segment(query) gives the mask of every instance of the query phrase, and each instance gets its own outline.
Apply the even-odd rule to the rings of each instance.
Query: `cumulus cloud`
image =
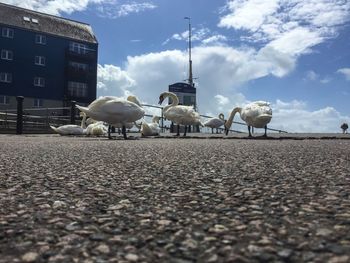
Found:
[[[240,30],[249,34],[242,37],[242,40],[257,42],[263,42],[279,51],[298,56],[305,53],[310,52],[310,48],[316,45],[337,34],[338,27],[349,21],[350,2],[346,1],[312,0],[307,1],[299,0],[229,0],[226,6],[226,14],[221,17],[218,26],[223,28]]]
[[[220,105],[226,105],[230,102],[229,98],[226,97],[220,94],[215,95],[214,98],[218,101],[216,102]]]
[[[307,103],[305,102],[294,100],[290,102],[285,102],[278,100],[272,105],[273,111],[273,118],[270,124],[271,127],[291,132],[310,133],[308,132],[323,133],[327,133],[340,132],[340,127],[341,123],[346,122],[350,123],[350,116],[344,116],[340,114],[337,110],[332,107],[327,107],[320,109],[312,111],[307,109]]]
[[[337,72],[343,74],[348,81],[350,81],[350,68],[342,68],[338,70],[337,71]]]
[[[120,68],[113,65],[98,65],[98,71],[97,86],[98,92],[100,96],[113,94],[115,96],[124,96],[132,91],[136,86],[136,81],[131,78],[128,73],[124,71]]]
[[[287,73],[294,65],[294,60],[285,55],[273,51],[271,47],[258,51],[251,49],[236,49],[225,46],[202,46],[193,48],[192,55],[197,58],[193,61],[194,77],[199,77],[196,81],[198,106],[201,113],[208,115],[217,115],[219,111],[228,112],[234,106],[246,103],[246,99],[242,93],[241,88],[242,83],[261,77],[272,75],[279,77]],[[129,56],[123,69],[110,65],[99,65],[98,70],[98,75],[99,94],[105,94],[121,96],[127,91],[137,94],[141,99],[150,104],[157,103],[159,94],[168,89],[168,85],[182,81],[187,78],[187,71],[188,55],[186,51],[174,50],[170,50],[161,52],[145,54],[137,56]],[[274,53],[273,57],[270,52]]]
[[[5,0],[1,2],[41,12],[48,13],[54,15],[61,15],[63,12],[68,14],[79,11],[84,11],[90,6],[94,5],[97,9],[98,13],[102,16],[111,18],[115,18],[128,15],[133,13],[137,13],[156,8],[157,6],[151,2],[122,1],[112,0],[52,0],[48,1],[28,0]]]
[[[159,93],[168,89],[168,85],[182,80],[186,74],[178,64],[187,63],[187,53],[176,50],[172,50],[133,57],[129,57],[124,69],[111,65],[99,65],[98,70],[99,95],[106,95],[125,96],[131,93],[137,95],[143,103],[157,105]],[[218,47],[209,51],[204,47],[194,49],[198,62],[195,73],[199,75],[197,86],[197,97],[200,114],[210,116],[216,116],[222,111],[226,117],[235,106],[242,106],[250,102],[242,93],[240,87],[237,83],[237,79],[246,80],[252,77],[248,70],[244,70],[239,67],[246,67],[244,63],[239,63],[239,59],[255,58],[252,52],[247,58],[245,53],[229,48]],[[287,101],[277,100],[272,103],[273,118],[268,127],[294,132],[339,132],[339,127],[342,122],[350,122],[350,117],[341,115],[335,108],[329,107],[313,110],[308,109],[308,102],[297,100]],[[158,109],[146,107],[147,115],[160,114]],[[237,124],[233,129],[242,131],[246,131],[246,127]],[[226,69],[236,74],[228,79]],[[237,116],[234,121],[243,121]],[[269,68],[264,70],[269,73]],[[227,69],[230,65],[232,69]]]

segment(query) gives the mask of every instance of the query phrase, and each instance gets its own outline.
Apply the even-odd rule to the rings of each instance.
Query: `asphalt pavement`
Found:
[[[324,262],[335,263],[350,262],[350,141],[347,135],[275,136],[271,139],[245,139],[232,134],[228,137],[201,135],[197,138],[177,139],[164,134],[162,138],[139,138],[128,140],[85,137],[64,137],[57,135],[0,135],[0,262],[162,262],[179,263],[202,262]]]

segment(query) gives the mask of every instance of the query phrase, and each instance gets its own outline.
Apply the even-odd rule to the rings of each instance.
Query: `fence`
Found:
[[[76,102],[72,100],[69,107],[49,108],[31,108],[23,109],[23,103],[24,97],[17,97],[17,110],[5,110],[0,113],[0,133],[13,133],[17,134],[30,133],[53,133],[49,125],[58,126],[69,124],[80,124],[81,121],[77,110],[75,106]],[[171,132],[171,123],[164,118],[163,113],[163,107],[146,104],[141,105],[148,108],[154,114],[145,114],[145,116],[150,118],[154,115],[160,115],[160,127],[162,132]],[[281,133],[286,133],[286,131],[268,128],[268,130]],[[245,123],[233,121],[236,124],[246,126]],[[229,130],[232,132],[242,133],[242,131],[236,130]],[[203,118],[211,118],[211,116],[199,115]],[[223,131],[223,127],[219,130]]]

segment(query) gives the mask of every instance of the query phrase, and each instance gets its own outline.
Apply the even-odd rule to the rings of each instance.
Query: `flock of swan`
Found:
[[[130,95],[126,99],[110,96],[100,97],[86,107],[75,105],[81,112],[82,121],[80,125],[64,125],[57,128],[52,126],[51,127],[54,131],[62,135],[104,135],[108,133],[108,138],[111,138],[111,126],[117,128],[121,128],[124,139],[127,139],[126,129],[129,129],[135,125],[140,128],[142,136],[152,136],[159,135],[160,131],[159,122],[160,117],[154,116],[151,123],[142,121],[141,125],[135,123],[144,117],[145,111],[139,101],[135,96]],[[217,117],[212,118],[204,123],[202,123],[199,113],[195,111],[194,106],[179,105],[179,100],[175,93],[168,92],[162,92],[159,97],[160,106],[166,98],[171,98],[172,103],[163,107],[163,112],[164,118],[178,125],[177,134],[179,137],[179,125],[185,126],[183,135],[186,136],[187,128],[190,125],[205,126],[211,128],[213,133],[214,127],[217,131],[224,124],[226,136],[233,122],[236,113],[240,114],[241,119],[245,121],[248,127],[249,137],[251,137],[251,127],[260,128],[265,128],[265,132],[263,136],[266,136],[267,124],[271,121],[272,115],[272,110],[269,103],[264,101],[258,101],[250,103],[243,107],[237,107],[232,110],[227,121],[222,113]],[[90,123],[86,128],[87,116],[89,116]]]

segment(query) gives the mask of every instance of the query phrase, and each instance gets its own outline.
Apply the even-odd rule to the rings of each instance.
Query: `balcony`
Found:
[[[69,49],[70,48],[66,48],[65,53],[66,57],[70,59],[74,59],[82,61],[93,61],[97,60],[97,54],[95,50],[90,50],[86,49],[81,52],[74,51]]]

